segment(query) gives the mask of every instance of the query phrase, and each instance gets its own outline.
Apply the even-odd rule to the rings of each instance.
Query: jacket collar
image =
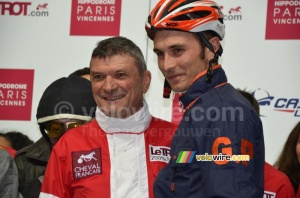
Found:
[[[143,107],[135,113],[132,115],[128,117],[123,119],[111,117],[106,116],[100,109],[101,108],[97,107],[96,112],[96,119],[99,126],[107,133],[141,133],[145,131],[148,127],[151,121],[152,117],[149,110],[148,105],[145,99],[143,99]]]
[[[181,95],[179,99],[182,104],[184,109],[188,106],[199,97],[203,94],[212,89],[224,83],[227,83],[227,78],[225,73],[221,66],[222,65],[216,65],[211,69],[213,69],[211,81],[211,83],[208,83],[204,80],[206,80],[206,76],[207,70],[204,71],[198,74],[193,81],[191,85],[184,94]]]
[[[48,142],[46,141],[44,137],[41,137],[38,141],[33,144],[29,146],[27,151],[26,156],[29,158],[35,159],[41,161],[47,162],[50,156],[50,153],[51,149]]]

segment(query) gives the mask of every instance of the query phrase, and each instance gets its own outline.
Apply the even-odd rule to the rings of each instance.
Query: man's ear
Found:
[[[212,45],[215,53],[219,50],[220,46],[220,41],[218,37],[214,37],[209,40],[209,41]],[[209,60],[213,59],[214,57],[214,53],[210,51],[207,47],[206,50],[206,56],[208,59]]]
[[[144,73],[143,79],[144,77],[143,88],[143,93],[146,93],[148,91],[151,81],[151,72],[148,70],[147,69]]]
[[[215,54],[219,49],[220,47],[220,41],[218,37],[214,37],[209,40],[209,41],[212,45],[214,49]]]

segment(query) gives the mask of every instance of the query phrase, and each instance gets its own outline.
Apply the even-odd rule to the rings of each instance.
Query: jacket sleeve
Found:
[[[38,179],[40,178],[37,178],[33,179],[28,182],[24,185],[24,190],[23,188],[22,194],[23,198],[38,198],[40,193],[42,184],[40,180]]]
[[[18,196],[18,175],[16,166],[12,156],[4,149],[0,147],[0,197],[6,197],[17,198]]]
[[[71,192],[71,188],[67,185],[66,176],[66,157],[60,153],[61,149],[56,144],[51,153],[46,170],[44,178],[42,184],[41,192],[39,197],[42,198],[67,198],[72,197]]]

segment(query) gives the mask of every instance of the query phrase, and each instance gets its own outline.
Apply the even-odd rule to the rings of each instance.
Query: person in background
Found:
[[[298,122],[292,130],[288,136],[288,137],[278,158],[274,166],[278,168],[278,170],[279,170],[287,175],[293,186],[294,192],[296,196],[296,198],[300,198],[300,185],[299,187],[300,181],[300,122]]]
[[[18,196],[18,172],[12,155],[2,146],[0,146],[0,197],[3,198],[17,198]]]
[[[264,167],[264,197],[267,198],[294,198],[294,190],[292,185],[288,177],[282,172],[278,170],[270,164],[267,162],[265,162]],[[250,103],[253,107],[258,115],[260,115],[260,108],[258,103],[254,96],[252,94],[245,90],[237,89]],[[300,151],[299,153],[299,159],[300,157]]]
[[[16,151],[17,150],[13,149],[12,144],[12,139],[11,141],[10,137],[6,136],[4,133],[0,133],[0,146],[10,153],[13,156],[11,157],[15,157]]]
[[[19,174],[19,190],[24,198],[34,198],[39,196],[42,181],[52,148],[63,134],[70,129],[77,127],[91,120],[94,116],[96,108],[96,104],[93,98],[90,81],[82,77],[72,75],[74,76],[60,78],[49,85],[44,92],[39,102],[36,118],[42,136],[38,141],[31,145],[20,150],[16,154],[15,160]]]
[[[168,165],[159,172],[154,184],[154,195],[159,198],[170,197],[190,198],[199,197],[250,197],[257,198],[263,196],[264,188],[264,181],[263,174],[265,149],[262,122],[249,103],[233,86],[229,84],[224,70],[217,60],[223,51],[220,42],[224,37],[225,33],[224,16],[218,4],[213,1],[205,0],[186,0],[181,1],[171,0],[159,0],[146,20],[145,28],[148,36],[154,43],[154,51],[157,56],[158,66],[163,75],[173,91],[182,93],[179,99],[183,106],[185,112],[172,141],[171,152],[171,159]],[[249,161],[245,158],[239,161],[235,160],[236,155],[249,156]]]
[[[83,126],[71,130],[61,138],[52,151],[45,175],[40,198],[57,197],[89,197],[114,198],[122,197],[139,198],[153,198],[153,182],[160,169],[165,166],[170,159],[169,155],[171,139],[176,129],[176,125],[154,117],[150,114],[144,95],[148,90],[151,80],[151,73],[147,69],[143,55],[139,47],[130,40],[124,37],[111,37],[98,43],[92,54],[90,64],[93,95],[97,104],[96,119]]]
[[[12,143],[12,139],[11,141],[10,137],[6,136],[5,133],[0,133],[0,146],[3,146],[7,148],[10,148],[14,150],[16,149],[13,149]]]
[[[89,80],[90,80],[90,68],[88,67],[84,67],[84,68],[76,70],[77,71],[72,72],[69,76],[76,75],[76,76],[80,76]]]
[[[0,136],[4,137],[10,142],[11,148],[12,148],[17,151],[21,149],[34,143],[29,137],[22,133],[18,131],[9,131],[4,133],[0,133]]]
[[[18,172],[14,159],[16,152],[16,150],[12,148],[12,141],[9,136],[8,136],[4,133],[0,133],[0,197],[11,198],[16,198],[19,196],[18,189]]]

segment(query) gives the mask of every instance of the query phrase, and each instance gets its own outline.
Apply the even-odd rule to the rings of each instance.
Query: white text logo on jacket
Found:
[[[101,149],[99,148],[95,148],[95,149],[87,151],[80,151],[72,152],[72,161],[73,175],[75,180],[95,175],[99,174],[98,175],[102,174],[101,153]]]
[[[170,156],[170,149],[169,147],[161,146],[155,146],[149,145],[150,159],[150,161],[159,161],[163,162],[168,163],[171,157]]]

